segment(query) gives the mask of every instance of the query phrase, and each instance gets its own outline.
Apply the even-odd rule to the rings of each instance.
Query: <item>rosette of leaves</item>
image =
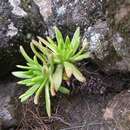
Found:
[[[40,64],[39,62],[36,55],[34,55],[33,59],[30,58],[25,51],[21,45],[20,47],[20,51],[25,59],[27,63],[26,62],[26,66],[21,65],[17,65],[18,68],[23,69],[20,71],[12,72],[13,75],[17,77],[23,79],[20,81],[16,83],[23,85],[24,85],[28,87],[28,90],[18,98],[22,99],[21,100],[21,102],[23,102],[27,100],[27,99],[33,95],[34,95],[34,103],[37,104],[38,104],[39,98],[41,94],[43,91],[44,89],[46,105],[46,110],[49,117],[51,116],[51,109],[50,92],[50,86],[52,74],[54,68],[52,63],[50,63],[51,61],[51,56],[50,58],[51,53],[46,59],[46,63],[41,60]],[[69,94],[69,90],[66,88],[62,86],[61,86],[59,90],[61,92],[65,94]],[[31,47],[34,52],[36,52],[35,51],[32,44],[31,43]],[[47,62],[48,60],[48,64]]]
[[[80,30],[81,29],[77,28],[71,41],[67,35],[64,42],[64,40],[62,35],[60,31],[57,27],[55,27],[56,41],[52,40],[49,36],[46,40],[40,37],[38,37],[39,41],[32,40],[31,44],[31,48],[34,53],[34,57],[30,58],[25,51],[21,45],[20,47],[20,51],[27,62],[26,65],[27,66],[17,65],[18,68],[22,69],[21,71],[13,72],[12,74],[17,77],[23,79],[17,83],[21,84],[26,86],[29,87],[27,91],[19,97],[23,103],[25,101],[31,96],[34,95],[34,103],[38,105],[39,98],[41,94],[44,90],[45,94],[46,110],[49,117],[51,116],[51,105],[50,96],[55,96],[57,92],[58,91],[59,91],[65,94],[69,94],[69,90],[61,84],[63,80],[67,80],[73,75],[77,80],[81,82],[86,82],[85,78],[75,65],[75,63],[89,57],[89,53],[85,51],[85,43],[80,49]]]
[[[86,43],[83,44],[81,48],[80,47],[80,30],[78,27],[77,30],[75,32],[73,37],[71,41],[69,37],[70,36],[66,36],[65,41],[63,38],[62,34],[58,28],[56,27],[55,26],[56,41],[53,40],[49,37],[47,37],[47,40],[44,39],[40,37],[38,37],[39,41],[38,42],[33,40],[32,43],[32,44],[36,47],[42,52],[41,56],[43,56],[47,57],[48,54],[46,50],[45,52],[45,48],[47,49],[50,54],[52,54],[53,63],[55,68],[54,67],[55,72],[53,74],[52,79],[53,81],[51,82],[54,82],[52,86],[53,86],[53,92],[58,90],[59,89],[63,79],[68,79],[73,75],[77,80],[81,82],[85,82],[86,80],[84,76],[82,74],[77,68],[75,65],[75,63],[80,61],[84,59],[89,57],[89,53],[85,51]],[[44,44],[44,49],[42,49]]]

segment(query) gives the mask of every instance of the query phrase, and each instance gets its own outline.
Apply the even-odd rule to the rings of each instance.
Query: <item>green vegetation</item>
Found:
[[[32,50],[34,54],[34,58],[30,58],[25,51],[21,45],[20,47],[20,51],[27,62],[26,65],[27,66],[17,65],[18,68],[22,69],[21,71],[13,72],[12,74],[17,77],[23,79],[17,83],[20,84],[25,85],[29,88],[28,89],[25,93],[20,96],[21,102],[23,102],[27,100],[30,96],[34,95],[34,104],[38,104],[39,99],[40,95],[44,92],[46,105],[46,110],[49,117],[51,116],[51,105],[50,96],[55,96],[58,91],[65,94],[69,94],[69,90],[65,87],[62,85],[62,81],[65,80],[69,80],[69,78],[73,75],[77,80],[81,82],[85,82],[85,78],[75,65],[75,63],[89,57],[89,53],[83,51],[85,51],[85,45],[83,45],[80,49],[80,30],[81,29],[77,28],[71,41],[70,42],[70,37],[66,36],[65,42],[61,33],[57,27],[55,27],[56,41],[56,42],[49,37],[48,36],[46,40],[40,37],[38,37],[39,41],[32,40],[31,44],[30,45]]]

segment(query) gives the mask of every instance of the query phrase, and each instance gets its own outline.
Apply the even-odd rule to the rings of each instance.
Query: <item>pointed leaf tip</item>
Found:
[[[51,104],[50,95],[48,83],[45,88],[45,97],[46,105],[46,109],[49,119],[51,116]]]
[[[58,91],[58,90],[61,85],[62,81],[62,78],[63,74],[62,76],[63,71],[63,67],[60,63],[59,65],[57,65],[56,69],[53,75],[53,79],[55,90]]]

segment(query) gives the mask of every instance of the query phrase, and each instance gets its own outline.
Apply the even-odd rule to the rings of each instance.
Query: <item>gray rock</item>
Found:
[[[129,14],[130,10],[130,4],[129,0],[108,0],[104,2],[106,9],[106,13],[108,25],[110,29],[109,34],[108,33],[110,41],[111,39],[111,43],[113,46],[115,53],[116,51],[116,56],[115,54],[113,55],[117,58],[112,57],[114,64],[111,64],[111,62],[110,62],[111,66],[107,68],[110,70],[112,69],[120,71],[130,71],[130,46],[129,42],[130,40],[129,36],[130,28],[129,29],[130,22],[130,18]]]
[[[0,130],[2,130],[2,119],[0,119]]]
[[[13,8],[13,10],[11,12],[16,15],[19,16],[23,17],[26,16],[27,16],[27,12],[26,12],[20,7],[21,1],[19,0],[9,0],[9,2]]]
[[[8,83],[4,82],[6,83],[2,82],[4,83],[0,83],[0,118],[2,121],[2,127],[7,128],[13,127],[17,125],[16,122],[17,124],[15,117],[16,117],[15,112],[15,108],[14,101],[12,99],[14,98],[16,86],[16,83],[12,82],[6,82]]]
[[[59,26],[60,26],[64,33],[65,32],[69,32],[70,34],[74,32],[76,27],[76,26],[80,26],[82,29],[83,30],[89,26],[89,25],[94,23],[97,19],[103,16],[102,8],[101,5],[101,1],[97,0],[81,0],[83,1],[77,0],[72,1],[70,0],[65,0],[67,1],[61,0],[46,0],[48,1],[40,0],[35,0],[34,2],[38,5],[40,12],[40,13],[45,21],[48,27],[49,34],[53,35],[52,32],[52,28],[54,25]]]
[[[0,75],[1,76],[5,74],[9,71],[17,64],[21,62],[21,58],[19,54],[19,45],[21,45],[25,46],[25,49],[28,50],[31,39],[36,37],[36,35],[44,36],[50,34],[48,35],[54,36],[54,32],[52,31],[52,27],[55,25],[59,27],[60,27],[64,34],[68,33],[72,36],[76,28],[76,26],[80,26],[81,28],[81,32],[83,32],[98,19],[103,17],[103,15],[101,1],[97,0],[82,0],[84,1],[77,0],[73,1],[69,0],[64,1],[62,0],[46,0],[48,1],[42,0],[30,0],[26,1],[22,0],[0,0],[0,41],[1,39],[0,48],[0,70],[1,74]]]
[[[94,25],[88,27],[84,34],[83,39],[87,38],[88,42],[88,49],[93,56],[93,60],[97,63],[102,70],[106,71],[121,70],[121,66],[119,64],[120,60],[118,55],[114,47],[117,45],[116,42],[113,41],[113,37],[112,37],[109,35],[110,31],[110,29],[108,25],[107,21],[98,20]],[[122,69],[123,70],[124,70],[123,66]],[[119,41],[119,38],[118,39]]]
[[[105,110],[104,117],[104,118],[108,123],[109,121],[110,126],[113,123],[115,123],[118,129],[121,130],[129,130],[130,128],[130,102],[129,104],[130,97],[130,93],[128,91],[124,91],[120,93],[115,96],[108,104]]]
[[[68,0],[64,1],[60,0],[51,0],[45,1],[35,0],[35,2],[39,9],[40,13],[44,20],[47,26],[48,30],[48,34],[54,37],[54,33],[52,29],[53,26],[59,26],[64,34],[66,35],[66,33],[72,35],[75,30],[76,26],[80,26],[81,30],[81,34],[83,34],[83,38],[87,38],[89,42],[89,50],[94,56],[93,60],[98,64],[102,70],[109,71],[114,71],[112,70],[119,71],[127,71],[129,68],[129,61],[128,54],[129,56],[128,50],[126,50],[125,42],[123,45],[121,34],[120,36],[118,33],[111,35],[112,30],[110,29],[109,22],[104,20],[106,17],[103,11],[105,1],[89,0],[84,0],[82,1],[78,0],[72,1]]]
[[[117,71],[128,72],[130,69],[130,58],[129,45],[121,34],[117,31],[113,31],[111,27],[109,22],[107,21],[98,20],[94,25],[88,27],[87,31],[85,31],[84,36],[84,38],[87,38],[89,43],[89,48],[88,48],[92,55],[93,53],[94,55],[93,59],[98,65],[99,63],[99,67],[103,70],[111,72]]]
[[[125,25],[129,25],[127,14],[127,10],[125,10],[126,5],[129,4],[127,0],[122,4],[124,5],[120,7],[121,0],[116,3],[112,0],[105,1],[99,0],[73,0],[75,1],[67,0],[66,1],[60,0],[30,0],[26,1],[22,0],[0,0],[0,42],[1,40],[0,47],[0,68],[1,76],[11,70],[17,64],[21,62],[21,58],[19,54],[19,45],[23,45],[28,52],[29,50],[29,44],[32,38],[34,38],[38,35],[42,36],[49,35],[53,37],[55,36],[52,27],[56,25],[60,28],[64,35],[68,34],[72,36],[77,26],[80,26],[81,30],[81,36],[88,38],[89,44],[89,51],[94,55],[93,59],[103,70],[107,71],[111,71],[115,70],[120,71],[130,71],[129,44],[129,27],[126,28]],[[104,9],[106,9],[107,19],[105,22],[106,17],[104,13]],[[120,30],[123,30],[123,26],[125,28],[123,32]],[[115,10],[112,14],[111,10]],[[124,22],[123,18],[126,19]],[[122,12],[123,9],[124,15]],[[127,22],[126,24],[123,23]]]
[[[5,74],[12,69],[15,65],[21,61],[21,58],[19,54],[19,45],[24,45],[27,51],[29,47],[29,44],[32,38],[36,37],[36,35],[44,35],[46,28],[45,30],[45,25],[43,19],[40,14],[39,11],[39,10],[35,3],[31,0],[26,1],[22,0],[0,0],[0,44],[0,76],[4,75]]]
[[[109,55],[109,48],[108,50],[109,43],[106,39],[107,34],[108,36],[109,29],[107,24],[106,21],[98,21],[97,23],[92,26],[89,26],[87,30],[84,34],[84,38],[88,38],[87,39],[89,43],[88,46],[89,44],[89,50],[90,52],[95,54],[98,59],[102,60],[106,59],[104,58]]]

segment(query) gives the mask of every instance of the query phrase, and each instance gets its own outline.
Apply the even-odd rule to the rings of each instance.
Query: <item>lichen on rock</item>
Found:
[[[23,45],[26,46],[27,51],[28,50],[31,39],[37,35],[44,35],[45,31],[46,31],[44,22],[39,12],[38,8],[34,2],[32,0],[28,1],[25,2],[21,0],[0,0],[0,42],[1,40],[0,47],[0,76],[2,76],[5,74],[6,74],[14,68],[17,63],[21,62],[22,59],[19,53],[19,45]],[[28,2],[29,6],[25,6],[27,5],[22,3],[26,3]]]
[[[27,14],[21,7],[20,9],[20,5],[21,1],[19,0],[9,0],[10,3],[13,8],[12,13],[18,16],[23,16],[21,17],[27,16]]]

